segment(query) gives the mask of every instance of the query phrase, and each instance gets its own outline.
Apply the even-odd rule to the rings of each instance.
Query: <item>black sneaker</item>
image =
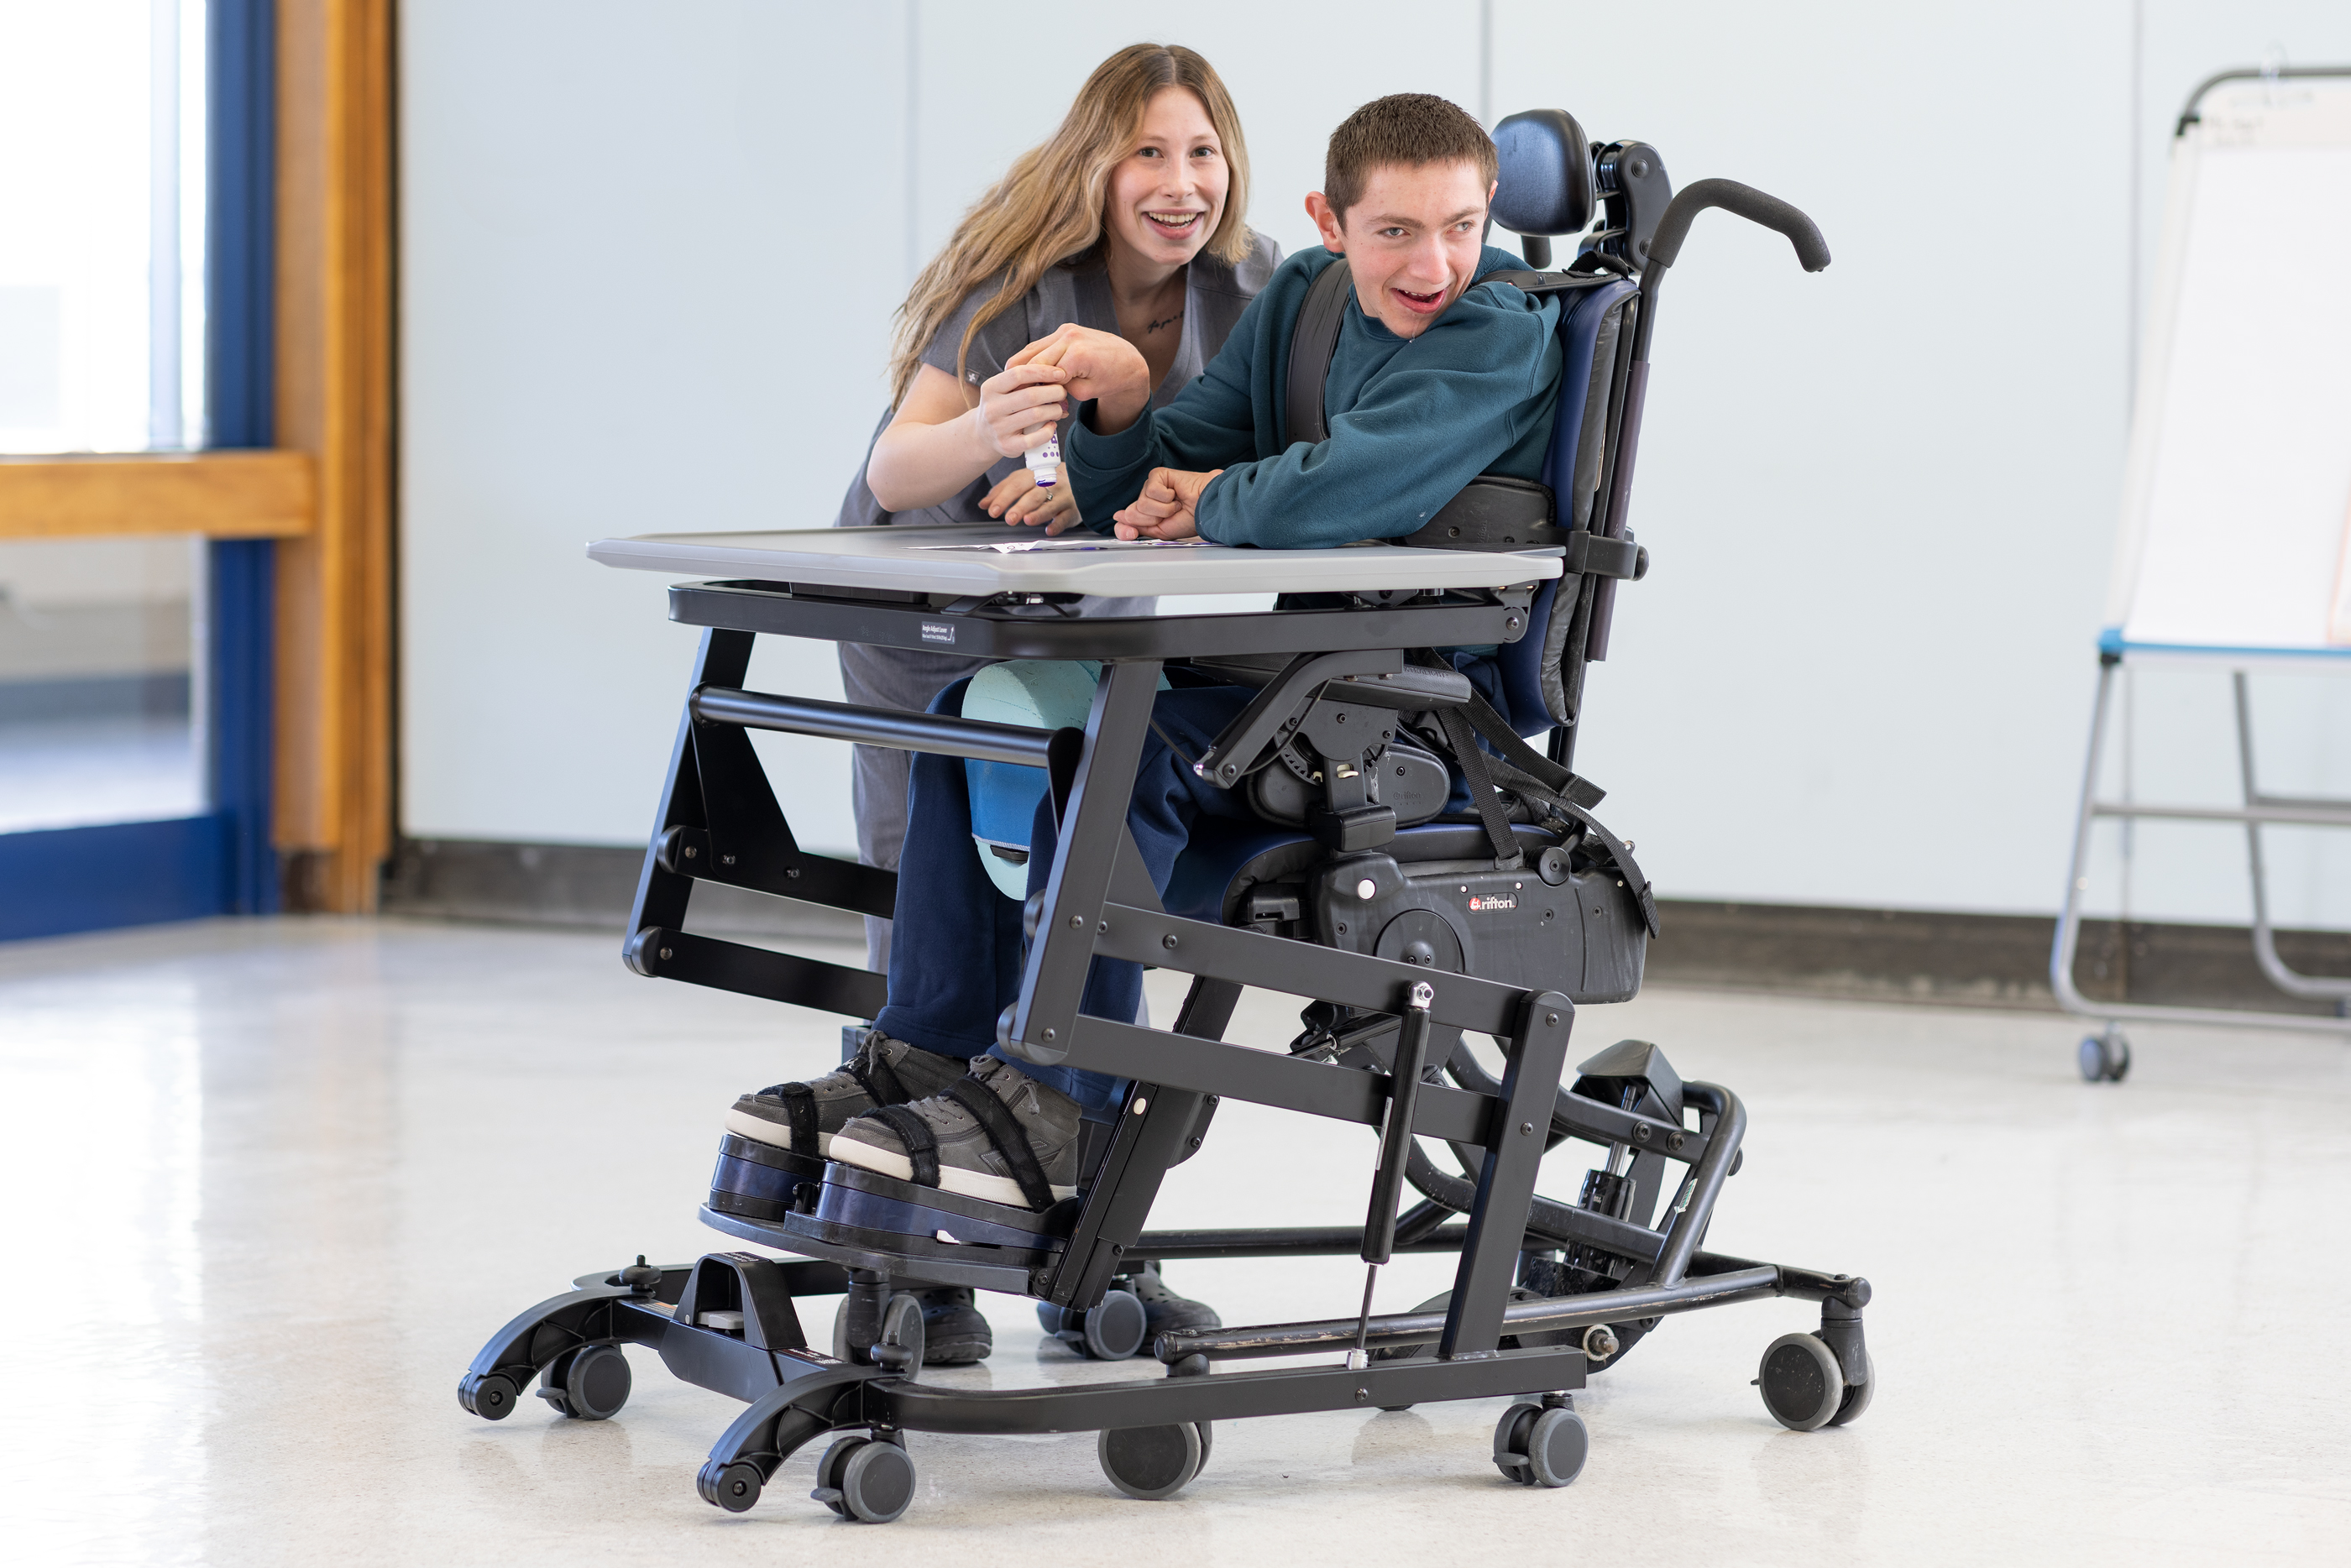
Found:
[[[1146,1345],[1164,1332],[1222,1328],[1221,1318],[1212,1306],[1175,1293],[1165,1282],[1155,1262],[1113,1278],[1113,1286],[1132,1291],[1141,1301],[1144,1309]]]
[[[878,1108],[847,1123],[830,1141],[827,1158],[907,1181],[987,1202],[1039,1211],[1075,1194],[1081,1116],[1076,1101],[997,1057],[984,1056],[971,1061],[969,1075],[946,1085],[930,1097]]]
[[[939,1287],[917,1292],[922,1306],[925,1329],[925,1365],[953,1366],[975,1364],[987,1357],[992,1349],[992,1333],[988,1322],[975,1305],[975,1293],[969,1288]]]
[[[876,1032],[869,1032],[863,1048],[844,1065],[810,1082],[780,1084],[738,1098],[725,1117],[725,1131],[756,1141],[820,1157],[828,1153],[832,1138],[844,1124],[882,1106],[901,1104],[935,1094],[964,1075],[969,1064],[964,1060],[926,1052]]]

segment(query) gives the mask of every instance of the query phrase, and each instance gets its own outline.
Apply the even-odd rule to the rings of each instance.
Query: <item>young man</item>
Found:
[[[1414,532],[1481,472],[1539,478],[1560,378],[1556,305],[1479,276],[1521,262],[1481,243],[1498,167],[1493,144],[1472,118],[1439,98],[1407,94],[1366,104],[1332,134],[1323,189],[1306,201],[1326,247],[1285,261],[1199,379],[1155,412],[1143,358],[1118,336],[1070,326],[1015,357],[1081,406],[1065,443],[1068,470],[1086,521],[1126,537],[1189,537],[1273,547],[1325,546]],[[914,1176],[911,1145],[935,1145],[936,1186],[972,1198],[1038,1210],[1075,1191],[1081,1120],[1114,1116],[1122,1082],[1075,1068],[1029,1068],[993,1052],[998,1012],[1018,992],[1021,950],[1019,907],[998,893],[973,850],[961,760],[917,754],[886,1005],[860,1059],[824,1078],[742,1096],[726,1116],[727,1131],[791,1147],[795,1117],[823,1156],[906,1179]],[[1198,815],[1247,816],[1246,804],[1196,778],[1180,755],[1198,755],[1253,693],[1230,686],[1163,691],[1128,820],[1150,875],[1162,891]],[[1290,337],[1310,286],[1324,267],[1345,264],[1353,287],[1325,384],[1326,441],[1292,442],[1282,427]],[[1142,981],[1136,964],[1096,959],[1081,1006],[1092,1016],[1133,1018]],[[1217,1321],[1146,1273],[1129,1282],[1144,1296],[1153,1332]],[[1040,807],[1029,868],[1031,892],[1046,885],[1055,847],[1050,809]],[[936,705],[960,707],[961,691],[951,686]]]

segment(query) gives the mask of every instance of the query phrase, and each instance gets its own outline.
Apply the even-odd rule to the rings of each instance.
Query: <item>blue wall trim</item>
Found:
[[[226,880],[229,835],[225,815],[152,822],[16,833],[0,838],[0,941],[203,917],[221,912],[221,889]]]
[[[209,95],[206,379],[210,447],[266,448],[274,438],[275,7],[271,0],[213,0],[207,10]],[[273,771],[275,544],[261,540],[215,542],[210,551],[207,659],[211,683],[210,790],[226,837],[218,912],[260,914],[278,908],[280,878],[270,835]]]

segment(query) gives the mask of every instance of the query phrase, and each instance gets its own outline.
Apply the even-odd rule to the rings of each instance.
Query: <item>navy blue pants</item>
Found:
[[[964,759],[916,753],[912,759],[907,832],[901,860],[889,972],[889,1002],[874,1022],[882,1032],[922,1049],[967,1060],[989,1052],[1070,1096],[1095,1120],[1113,1115],[1127,1081],[1067,1066],[1034,1067],[995,1049],[997,1018],[1018,996],[1024,958],[1020,906],[999,892],[982,867],[970,828],[970,805]],[[1154,705],[1156,733],[1147,733],[1127,821],[1154,886],[1165,897],[1175,864],[1200,815],[1255,821],[1240,793],[1216,789],[1194,774],[1186,758],[1197,758],[1255,694],[1243,687],[1208,687],[1162,691]],[[1127,1022],[1134,1018],[1141,996],[1142,967],[1131,961],[1093,959],[1080,1009],[1089,1015]],[[1033,894],[1046,888],[1059,843],[1050,795],[1033,819],[1028,889]],[[934,711],[960,712],[967,680],[946,687],[932,705]]]

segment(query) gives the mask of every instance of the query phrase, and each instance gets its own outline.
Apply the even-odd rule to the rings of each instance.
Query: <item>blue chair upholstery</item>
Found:
[[[1560,332],[1563,352],[1562,383],[1543,479],[1555,495],[1562,527],[1592,524],[1613,358],[1599,353],[1604,337],[1612,343],[1625,302],[1638,291],[1634,284],[1620,279],[1576,296],[1562,316]],[[1543,694],[1545,670],[1555,670],[1566,625],[1552,626],[1553,602],[1566,577],[1544,585],[1531,607],[1529,634],[1495,654],[1500,700],[1493,704],[1518,734],[1530,737],[1568,720]]]

